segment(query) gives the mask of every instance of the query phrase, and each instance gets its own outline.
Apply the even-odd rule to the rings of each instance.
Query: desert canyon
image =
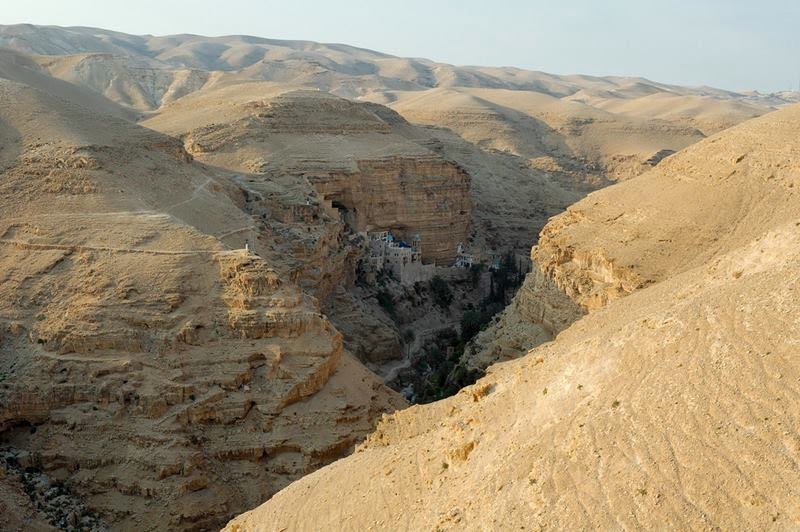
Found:
[[[456,66],[342,45],[241,36],[137,36],[95,28],[22,25],[0,26],[0,528],[4,530],[135,531],[433,530],[793,530],[800,527],[800,93],[743,92],[671,85],[633,77],[564,76],[514,68]]]

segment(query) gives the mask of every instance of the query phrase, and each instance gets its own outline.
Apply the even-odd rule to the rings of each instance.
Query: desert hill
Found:
[[[704,135],[696,129],[647,116],[643,117],[616,114],[574,101],[567,101],[540,92],[482,88],[476,89],[454,88],[396,94],[390,106],[412,122],[442,126],[454,131],[467,140],[485,148],[514,154],[534,168],[560,175],[567,187],[592,189],[607,184],[607,179],[621,179],[637,175],[650,168],[662,158],[702,139]]]
[[[137,113],[101,95],[94,92],[52,76],[31,57],[24,54],[7,49],[0,48],[0,78],[28,85],[53,96],[69,101],[74,104],[106,114],[125,119],[132,120],[136,118]]]
[[[205,37],[196,35],[136,36],[95,28],[22,25],[0,27],[0,46],[29,56],[27,69],[89,90],[83,92],[105,97],[156,127],[183,134],[198,120],[184,119],[173,127],[166,123],[184,110],[213,117],[222,110],[204,107],[223,98],[239,101],[263,99],[293,89],[313,88],[348,98],[365,100],[390,106],[409,121],[451,130],[480,151],[449,137],[446,156],[464,167],[480,183],[482,174],[508,182],[509,186],[479,186],[487,204],[475,207],[483,215],[479,222],[504,228],[489,237],[493,249],[526,250],[548,216],[556,213],[586,192],[646,171],[665,157],[711,134],[796,100],[794,93],[764,95],[753,92],[735,92],[705,87],[680,87],[632,77],[563,76],[511,68],[453,66],[424,59],[402,58],[347,45],[275,40],[246,36]],[[503,190],[521,189],[532,192],[544,190],[527,210],[516,195]],[[257,160],[259,156],[247,153],[243,163]],[[472,241],[485,242],[483,234],[473,234]],[[192,95],[182,107],[171,106]]]
[[[92,28],[0,25],[0,502],[13,509],[3,527],[62,527],[191,530],[214,528],[308,474],[352,452],[382,414],[408,405],[381,377],[415,401],[433,400],[475,380],[474,371],[538,348],[520,361],[494,367],[486,379],[445,402],[407,410],[384,420],[361,452],[292,486],[242,522],[263,527],[506,528],[516,519],[560,526],[610,527],[635,523],[716,524],[709,515],[733,515],[734,500],[751,504],[736,515],[751,528],[797,524],[794,509],[793,371],[788,349],[798,341],[792,317],[796,258],[798,107],[784,108],[798,96],[671,86],[639,78],[563,76],[516,69],[448,65],[341,45],[239,36],[135,36]],[[376,269],[368,234],[387,230],[419,245],[426,275],[409,281]],[[750,461],[761,452],[784,478],[785,487],[753,472]],[[494,318],[521,281],[532,242],[532,271],[502,316]],[[470,315],[491,324],[470,343],[464,322]],[[661,431],[679,417],[694,440]],[[584,514],[576,513],[581,489],[594,501]],[[718,496],[706,495],[715,474],[724,480]],[[739,408],[733,421],[723,419],[719,405]],[[339,489],[352,491],[354,499],[338,504]],[[408,521],[397,521],[396,507],[412,511]],[[481,267],[452,267],[460,259],[482,263]],[[783,442],[764,450],[761,438]]]
[[[665,156],[705,136],[799,99],[795,93],[764,95],[752,92],[739,93],[706,87],[681,87],[630,77],[562,76],[523,69],[448,65],[424,59],[403,58],[339,44],[273,40],[247,36],[204,37],[195,35],[137,36],[93,28],[17,25],[0,27],[0,46],[36,56],[35,60],[52,76],[90,89],[137,112],[150,112],[190,94],[249,81],[264,81],[285,86],[314,88],[349,98],[364,99],[392,106],[410,120],[445,127],[484,147],[508,151],[545,170],[565,172],[580,183],[588,180],[598,187],[606,176],[616,179],[637,175]]]
[[[47,497],[62,497],[44,483],[35,500],[57,526],[90,525],[97,519],[115,528],[190,529],[214,527],[300,476],[345,453],[369,431],[378,413],[404,405],[404,401],[343,349],[341,335],[320,312],[317,301],[277,273],[265,259],[242,250],[254,218],[242,208],[245,194],[228,175],[193,161],[178,140],[106,115],[98,114],[26,85],[3,80],[0,84],[1,179],[0,188],[0,422],[5,461],[25,475],[46,474],[48,483],[61,482],[94,513],[72,517],[71,506],[56,505]],[[229,478],[260,478],[252,489],[240,489]],[[27,476],[21,481],[41,485]]]
[[[749,119],[759,116],[764,113],[764,107],[745,98],[737,100],[711,99],[696,95],[661,92],[648,93],[637,97],[622,97],[616,94],[593,94],[585,89],[570,96],[567,100],[585,103],[599,109],[626,116],[657,119],[696,128],[706,135],[710,135]]]
[[[136,36],[94,28],[18,25],[0,27],[0,45],[30,56],[31,69],[84,88],[118,104],[136,117],[151,118],[153,127],[166,128],[180,110],[195,110],[194,115],[219,113],[203,106],[221,98],[264,97],[291,89],[316,89],[346,98],[386,104],[410,122],[447,129],[478,148],[485,154],[477,157],[472,149],[456,146],[446,155],[466,168],[493,175],[507,175],[512,189],[545,190],[543,202],[536,202],[537,215],[519,204],[517,196],[486,186],[488,206],[478,206],[487,223],[504,227],[509,238],[491,234],[490,241],[523,254],[548,217],[589,191],[644,173],[669,155],[723,129],[798,100],[796,93],[767,94],[736,92],[704,87],[680,87],[634,77],[558,75],[512,68],[455,66],[417,58],[403,58],[345,45],[266,39],[248,36],[205,37],[196,35]],[[186,132],[191,120],[183,119],[185,123],[174,131]],[[484,234],[475,234],[472,241],[485,242]],[[169,107],[192,95],[182,107]],[[247,153],[246,163],[259,158]],[[507,217],[494,215],[506,210]]]
[[[577,199],[580,195],[546,173],[521,167],[517,158],[504,154],[487,152],[444,129],[417,127],[383,106],[346,100],[327,93],[252,81],[199,92],[166,107],[141,124],[183,139],[184,145],[196,158],[227,170],[247,173],[251,182],[295,182],[294,193],[301,202],[310,192],[357,213],[351,223],[358,231],[373,227],[391,227],[405,235],[421,233],[424,248],[437,249],[427,255],[446,264],[453,259],[457,244],[468,238],[495,250],[525,246],[531,231],[543,225],[546,219]],[[423,175],[437,175],[462,169],[470,176],[470,187],[454,182],[424,201],[449,203],[447,208],[440,206],[432,217],[417,201],[413,187],[431,188],[429,183],[414,183]],[[380,174],[377,164],[386,171],[406,174],[404,189],[399,191]],[[336,184],[346,175],[348,182],[363,179],[359,185]],[[399,201],[402,205],[386,209]]]
[[[328,44],[309,41],[287,41],[240,35],[216,37],[194,35],[136,36],[97,28],[44,26],[20,24],[0,27],[0,46],[28,54],[47,56],[80,56],[85,54],[132,58],[162,68],[228,72],[244,78],[298,85],[309,85],[347,97],[357,97],[373,92],[405,90],[424,90],[437,87],[462,87],[507,89],[538,92],[560,98],[571,96],[582,90],[592,93],[612,94],[627,98],[653,92],[671,92],[688,96],[743,100],[772,106],[784,104],[797,96],[790,94],[762,95],[755,93],[738,93],[707,87],[681,87],[630,77],[567,75],[563,76],[508,67],[455,66],[418,58],[403,58],[342,44]]]
[[[699,143],[648,174],[592,194],[549,224],[533,254],[543,273],[590,313],[521,359],[493,366],[486,377],[448,400],[411,408],[384,419],[360,451],[291,485],[262,506],[229,523],[227,530],[267,530],[335,527],[348,530],[371,528],[447,529],[594,528],[708,528],[762,530],[794,528],[800,521],[797,382],[796,346],[800,340],[798,276],[800,242],[799,151],[795,133],[800,111],[796,106],[745,123]]]
[[[550,339],[586,311],[594,310],[635,290],[663,280],[704,263],[712,257],[750,241],[758,234],[792,216],[797,202],[796,166],[797,148],[791,141],[800,113],[797,105],[730,129],[690,147],[624,187],[613,187],[592,193],[549,223],[542,232],[531,256],[534,270],[498,324],[478,337],[479,353],[472,362],[480,368],[493,361],[517,357],[526,348]]]
[[[750,243],[757,237],[794,217],[798,204],[798,162],[800,149],[793,138],[800,116],[800,106],[793,106],[725,131],[686,149],[680,155],[666,160],[654,170],[627,186],[611,188],[591,194],[552,221],[542,233],[534,258],[571,298],[589,310],[602,306],[608,301],[706,263],[714,257]]]
[[[521,166],[513,155],[485,151],[445,129],[415,126],[388,108],[373,103],[355,102],[320,91],[293,88],[264,82],[248,82],[198,92],[165,107],[141,124],[182,139],[186,149],[200,161],[240,174],[253,199],[249,207],[266,215],[257,242],[258,252],[278,265],[295,281],[323,301],[324,310],[345,333],[348,342],[364,337],[351,347],[356,353],[371,353],[365,359],[393,358],[399,353],[399,329],[396,333],[370,334],[364,331],[381,329],[372,316],[381,309],[356,314],[348,299],[363,299],[364,295],[347,297],[339,289],[353,283],[352,253],[346,247],[347,233],[387,229],[404,238],[420,235],[423,260],[447,268],[452,264],[460,243],[485,262],[488,253],[527,248],[531,233],[580,195],[548,174]],[[318,207],[336,219],[339,208],[344,224],[331,224],[327,217],[307,218],[300,224],[290,215],[275,217],[273,213]],[[403,329],[429,329],[432,309],[423,315],[416,311],[420,323],[404,323]],[[461,319],[458,309],[444,317],[441,329]],[[297,253],[298,242],[304,242],[304,253]]]
[[[251,187],[264,193],[276,178],[295,176],[300,204],[313,193],[334,211],[333,203],[343,210],[354,231],[370,231],[379,228],[391,228],[409,240],[415,233],[421,235],[423,255],[434,261],[453,263],[458,243],[466,240],[471,209],[468,174],[430,149],[404,136],[401,130],[393,128],[393,122],[404,122],[400,117],[372,105],[355,103],[320,91],[291,91],[250,83],[191,96],[170,106],[143,125],[183,138],[190,153],[207,163],[230,170],[252,174]]]

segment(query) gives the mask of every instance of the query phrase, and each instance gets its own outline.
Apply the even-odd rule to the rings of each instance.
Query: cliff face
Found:
[[[648,281],[642,278],[633,270],[619,267],[607,258],[603,250],[576,246],[561,236],[560,230],[571,223],[575,223],[576,216],[572,207],[567,212],[554,218],[542,231],[538,245],[534,246],[531,253],[533,267],[510,304],[493,324],[475,338],[473,354],[466,355],[467,364],[477,369],[484,369],[494,363],[519,357],[532,348],[551,340],[585,314],[603,307],[610,302],[647,285]]]
[[[232,513],[275,492],[289,482],[349,452],[356,441],[370,430],[370,418],[403,402],[383,390],[380,381],[344,354],[340,335],[297,288],[281,280],[262,260],[239,252],[221,252],[195,257],[140,259],[136,262],[104,257],[99,253],[55,251],[35,277],[26,279],[11,264],[29,262],[44,254],[18,247],[3,255],[3,267],[12,274],[2,293],[4,302],[24,293],[20,285],[26,282],[38,291],[58,284],[63,275],[75,281],[59,288],[76,294],[89,275],[102,287],[95,292],[96,304],[62,296],[63,312],[55,302],[47,306],[41,322],[29,317],[37,308],[4,308],[4,347],[18,353],[16,364],[8,370],[1,400],[0,425],[6,444],[20,451],[21,461],[65,480],[88,504],[118,526],[140,525],[156,529],[214,527]],[[159,281],[151,290],[143,288],[143,279],[128,269],[136,264],[150,271],[184,272]],[[240,476],[255,479],[251,488],[231,487]],[[121,296],[113,279],[127,279]],[[352,386],[363,390],[356,399],[346,392]]]
[[[466,240],[471,208],[469,175],[454,164],[433,156],[419,157],[395,157],[356,161],[356,173],[334,173],[326,178],[312,178],[311,182],[324,200],[344,209],[345,219],[350,220],[355,231],[362,231],[390,229],[402,237],[410,239],[416,234],[420,234],[423,260],[448,265],[455,261],[457,245]]]
[[[392,229],[406,238],[419,233],[422,238],[423,259],[446,264],[454,261],[458,244],[466,240],[471,215],[470,176],[462,168],[409,137],[404,128],[411,127],[394,112],[376,105],[357,103],[316,91],[298,91],[268,95],[237,86],[237,91],[222,90],[199,96],[202,103],[179,102],[145,124],[151,127],[184,137],[187,150],[200,160],[230,169],[249,173],[248,180],[256,190],[264,190],[264,183],[278,180],[294,193],[296,203],[302,207],[313,194],[333,219],[341,218],[355,231]],[[213,111],[210,116],[193,111],[194,105],[201,109],[220,108],[210,104],[218,99],[225,102],[220,110]]]
[[[475,369],[483,370],[495,362],[507,361],[521,356],[531,348],[552,340],[562,331],[585,314],[585,310],[561,290],[551,277],[541,270],[534,259],[534,269],[527,276],[511,302],[490,326],[478,334],[473,341],[472,348],[465,351],[465,363]]]
[[[546,274],[568,295],[585,309],[591,311],[641,288],[701,264],[712,256],[748,241],[760,232],[791,216],[797,191],[798,149],[794,144],[781,140],[792,135],[800,118],[800,108],[795,106],[736,126],[687,149],[662,163],[654,170],[624,187],[613,187],[593,193],[552,220],[543,230],[539,243],[532,256]]]
[[[359,260],[363,260],[367,242],[357,233],[390,229],[395,235],[408,240],[420,235],[423,263],[449,266],[454,262],[459,243],[469,243],[473,196],[471,176],[458,164],[445,156],[442,144],[383,105],[350,101],[317,91],[280,89],[268,84],[248,83],[206,92],[179,101],[145,122],[147,126],[181,137],[188,152],[204,163],[229,170],[243,191],[242,207],[254,216],[254,231],[225,236],[226,244],[242,247],[245,239],[278,270],[323,302],[324,311],[344,334],[348,348],[362,360],[377,363],[402,356],[400,333],[390,318],[363,301],[371,295],[353,291]]]
[[[797,347],[800,343],[800,145],[796,134],[800,107],[791,108],[747,122],[686,150],[652,173],[595,193],[552,222],[534,255],[540,262],[529,283],[539,297],[562,295],[544,303],[527,290],[520,293],[517,312],[536,319],[542,329],[561,326],[572,310],[591,312],[521,358],[491,367],[486,377],[449,399],[386,416],[358,452],[295,483],[258,508],[229,523],[230,532],[280,529],[284,527],[323,529],[346,523],[354,528],[425,529],[628,529],[649,528],[792,529],[800,523],[800,432]]]
[[[554,218],[545,226],[531,255],[534,271],[499,323],[477,338],[478,355],[471,362],[478,366],[520,355],[526,350],[549,340],[583,313],[595,311],[622,297],[703,263],[710,257],[748,241],[761,231],[791,216],[797,191],[798,147],[779,139],[790,137],[800,117],[800,109],[795,106],[735,127],[702,142],[661,163],[656,169],[622,186],[616,186],[592,193]],[[542,305],[561,306],[566,295],[577,311],[554,326],[537,317]],[[525,288],[535,284],[534,297]]]
[[[0,154],[0,433],[4,453],[21,467],[59,482],[111,526],[120,529],[193,530],[213,528],[301,476],[347,453],[372,429],[374,418],[405,403],[343,349],[342,336],[320,312],[318,303],[264,258],[244,252],[242,234],[252,234],[255,218],[230,199],[240,200],[227,176],[192,162],[178,141],[124,122],[93,114],[19,85],[0,81],[0,119],[4,124]],[[242,478],[250,478],[251,486],[239,485]]]
[[[585,310],[590,311],[603,307],[610,301],[624,296],[646,285],[648,281],[632,269],[614,263],[603,249],[585,245],[577,246],[564,235],[565,229],[573,224],[582,223],[580,211],[573,207],[557,217],[543,229],[538,245],[533,248],[531,258],[542,274],[546,277],[563,293]]]
[[[405,410],[383,420],[362,450],[293,484],[259,508],[232,521],[226,529],[233,532],[276,530],[289,525],[314,529],[336,528],[337,523],[351,523],[354,528],[424,529],[633,528],[704,528],[710,521],[722,529],[792,529],[799,522],[797,380],[800,373],[794,351],[799,339],[795,316],[798,305],[798,239],[794,222],[717,261],[711,269],[700,267],[616,301],[577,322],[554,341],[540,346],[523,358],[494,366],[487,377],[448,400]]]

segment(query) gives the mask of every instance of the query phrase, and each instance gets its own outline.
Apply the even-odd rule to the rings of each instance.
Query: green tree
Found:
[[[465,343],[474,337],[481,329],[485,323],[484,318],[479,310],[467,310],[464,314],[461,320],[461,341]]]
[[[390,292],[384,289],[377,291],[376,298],[379,304],[390,316],[394,317],[395,313],[395,306],[394,299]]]
[[[453,294],[447,282],[439,276],[434,276],[430,282],[430,287],[433,297],[434,303],[443,309],[448,309],[453,300]]]
[[[477,263],[471,265],[469,269],[468,276],[470,284],[473,288],[477,287],[480,281],[481,274],[484,270],[484,263]]]

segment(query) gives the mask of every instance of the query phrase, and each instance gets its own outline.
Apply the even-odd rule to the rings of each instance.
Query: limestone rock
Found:
[[[357,103],[317,91],[283,91],[258,84],[236,85],[190,97],[169,107],[144,123],[149,127],[184,137],[187,148],[203,161],[233,170],[252,172],[248,185],[262,197],[270,197],[276,177],[286,183],[286,188],[278,193],[286,198],[293,197],[299,210],[307,207],[311,197],[334,219],[342,218],[353,232],[390,229],[407,240],[418,233],[422,238],[423,260],[448,265],[454,261],[458,244],[466,240],[471,211],[470,176],[458,165],[434,152],[407,135],[404,129],[408,124],[396,114],[373,104]]]
[[[479,366],[518,355],[552,337],[584,312],[597,310],[612,301],[702,263],[715,254],[747,241],[757,234],[790,217],[796,202],[797,147],[783,140],[792,136],[800,111],[794,106],[760,119],[755,119],[688,148],[629,184],[594,192],[548,223],[532,251],[533,277],[541,281],[540,272],[545,276],[549,289],[540,282],[532,294],[526,287],[532,287],[535,281],[529,278],[499,323],[478,338]],[[543,305],[564,306],[564,294],[575,303],[577,312],[568,313],[557,323],[546,323],[537,316]]]
[[[213,528],[301,476],[348,453],[373,428],[373,419],[406,403],[343,349],[342,336],[321,313],[317,302],[260,255],[226,246],[218,237],[253,225],[253,217],[238,206],[237,186],[225,174],[193,162],[177,140],[111,117],[97,115],[29,87],[4,80],[0,82],[0,145],[0,278],[0,431],[3,447],[32,456],[30,466],[70,488],[70,492],[114,529],[193,530]],[[64,511],[62,527],[72,526],[83,517]]]
[[[552,224],[538,256],[549,258],[542,270],[590,313],[522,358],[490,367],[486,377],[449,399],[386,416],[358,452],[289,486],[260,507],[233,520],[225,530],[244,531],[340,527],[405,529],[638,528],[708,528],[756,530],[793,528],[800,520],[799,425],[797,345],[800,341],[800,230],[798,106],[747,122],[682,152],[649,174],[593,194]]]

